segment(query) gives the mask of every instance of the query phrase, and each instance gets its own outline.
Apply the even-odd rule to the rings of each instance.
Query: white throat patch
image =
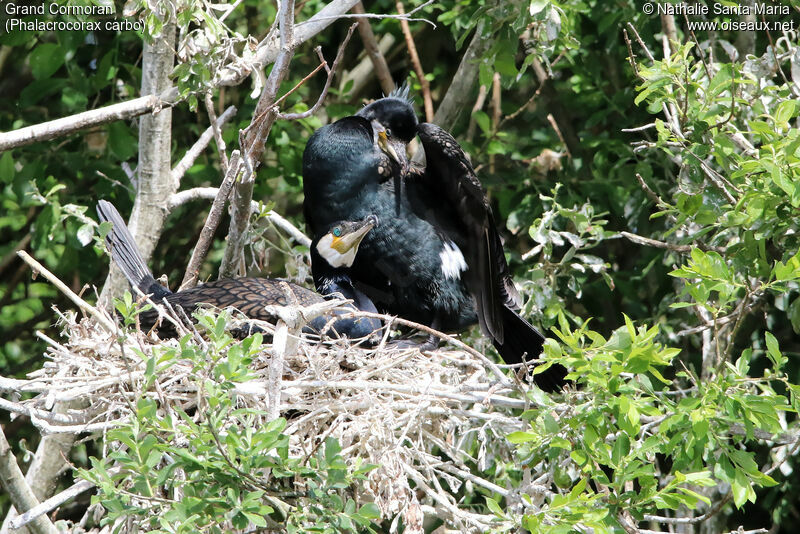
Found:
[[[466,271],[467,267],[464,257],[457,245],[451,241],[447,241],[439,255],[442,263],[441,267],[442,271],[446,278],[451,279],[460,279],[461,272]]]
[[[355,258],[358,247],[354,247],[345,253],[343,254],[332,247],[333,236],[329,233],[320,239],[316,246],[318,252],[331,266],[335,268],[352,266]]]

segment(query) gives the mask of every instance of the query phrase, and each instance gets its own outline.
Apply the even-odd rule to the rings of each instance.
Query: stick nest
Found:
[[[446,348],[459,342],[444,343],[444,348],[422,352],[415,348],[396,348],[386,342],[386,335],[374,349],[342,339],[322,339],[292,334],[300,330],[279,322],[272,343],[264,343],[250,368],[257,378],[236,384],[237,401],[245,406],[265,409],[262,425],[275,413],[289,419],[285,432],[290,436],[290,455],[304,457],[314,452],[328,436],[338,439],[346,462],[359,457],[365,462],[380,465],[359,488],[361,501],[375,501],[383,518],[391,520],[394,532],[401,520],[406,532],[421,533],[424,516],[430,514],[446,520],[446,526],[465,532],[483,532],[503,522],[493,515],[480,515],[460,506],[459,495],[471,494],[475,485],[505,499],[509,508],[519,505],[518,490],[500,487],[480,477],[485,468],[513,461],[512,451],[504,436],[523,427],[518,411],[527,407],[525,392],[530,388],[507,373],[498,375],[498,368],[476,351]],[[149,394],[164,404],[200,412],[204,401],[196,385],[197,368],[181,360],[159,373],[155,384],[146,384],[144,354],[150,354],[156,346],[178,346],[178,340],[162,340],[141,331],[123,332],[117,325],[114,331],[93,319],[78,320],[75,314],[60,315],[66,341],[62,343],[43,337],[49,344],[46,366],[30,374],[18,390],[40,393],[32,399],[19,403],[20,411],[28,414],[42,432],[104,432],[127,421],[137,398]],[[50,411],[56,403],[66,401],[81,407],[60,415]],[[201,348],[210,342],[193,325],[186,330]]]

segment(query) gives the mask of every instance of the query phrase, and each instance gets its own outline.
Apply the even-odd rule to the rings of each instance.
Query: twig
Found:
[[[732,497],[732,493],[729,493],[704,514],[696,517],[682,517],[674,518],[662,516],[658,516],[649,514],[644,514],[643,519],[647,521],[653,521],[666,524],[671,524],[675,525],[680,524],[696,524],[704,521],[717,514]]]
[[[375,35],[367,18],[358,18],[358,28],[360,36],[366,52],[373,65],[373,69],[384,94],[388,95],[393,90],[395,86],[389,67],[378,45]],[[365,11],[363,4],[360,0],[352,9],[353,13],[364,15]]]
[[[11,502],[18,511],[28,511],[38,505],[39,503],[31,488],[26,481],[18,465],[4,433],[0,427],[0,484],[10,498]],[[29,528],[36,534],[57,534],[57,530],[47,516],[41,516],[32,521]]]
[[[572,155],[570,151],[569,146],[564,137],[554,117],[551,113],[548,113],[547,118],[552,127],[557,134],[564,147],[567,156],[571,159]]]
[[[37,261],[24,251],[18,251],[17,255],[27,263],[35,273],[42,275],[74,303],[93,317],[107,330],[112,333],[115,329],[113,323],[96,308],[90,305],[77,295],[60,280]]]
[[[219,192],[219,188],[209,187],[199,187],[177,193],[171,197],[167,207],[171,210],[190,201],[201,200],[214,200]],[[289,221],[273,210],[269,210],[266,214],[271,223],[286,233],[301,245],[310,247],[311,239]],[[250,211],[253,215],[261,212],[260,203],[256,201],[251,201]]]
[[[228,162],[226,151],[226,145],[222,137],[220,127],[221,125],[218,121],[213,102],[212,94],[210,91],[206,93],[205,102],[207,112],[211,126],[212,126],[222,173],[224,176],[227,172]],[[220,103],[222,106],[222,98],[220,98]]]
[[[437,28],[436,23],[424,18],[410,18],[410,16],[420,10],[434,2],[434,0],[427,0],[425,3],[418,6],[411,11],[405,14],[399,14],[395,15],[387,14],[376,14],[368,13],[347,15],[349,14],[344,14],[331,17],[320,17],[315,20],[337,20],[345,18],[364,18],[387,19],[393,19],[411,22],[424,22],[430,25],[435,29]],[[296,26],[300,27],[305,24],[305,22],[301,22]]]
[[[656,127],[655,123],[649,123],[638,127],[630,128],[626,128],[619,130],[622,132],[636,132],[643,131],[652,128]]]
[[[477,122],[474,117],[475,113],[483,109],[487,94],[487,89],[485,85],[481,85],[474,105],[473,105],[467,132],[466,136],[467,142],[472,142],[476,128]]]
[[[316,67],[307,75],[302,79],[291,89],[282,96],[275,102],[275,106],[279,106],[284,100],[302,86],[309,80],[318,72],[324,68],[325,68],[328,73],[330,70],[324,58],[321,58],[321,63]],[[315,51],[319,56],[321,53],[321,46],[316,46]]]
[[[215,232],[223,215],[223,211],[231,190],[241,169],[240,154],[237,150],[232,153],[230,164],[210,209],[203,226],[189,262],[186,268],[184,276],[180,286],[180,290],[193,287],[197,284],[200,267],[205,260]]]
[[[651,239],[624,231],[619,234],[632,242],[639,244],[684,253],[690,252],[693,247],[689,245],[679,245]]]
[[[86,491],[96,486],[93,483],[86,480],[81,480],[70,487],[37,505],[31,508],[26,512],[21,514],[10,521],[9,526],[13,529],[18,529],[23,527],[69,500]],[[120,470],[117,468],[112,468],[108,473],[113,474]]]
[[[483,354],[452,336],[434,329],[428,326],[401,318],[389,315],[362,311],[355,311],[342,316],[352,315],[354,317],[367,317],[380,319],[386,321],[391,320],[396,323],[405,326],[413,328],[453,344],[454,345],[475,357],[489,367],[503,385],[509,387],[514,387],[514,383],[509,380],[498,366]]]
[[[497,133],[499,129],[499,125],[501,114],[501,77],[498,71],[493,74],[492,85],[492,122],[491,120],[493,134]],[[489,156],[489,167],[491,175],[495,173],[495,154],[492,152]]]
[[[401,17],[400,21],[401,29],[404,36],[414,70],[420,83],[422,92],[426,119],[427,122],[433,122],[434,118],[434,112],[429,83],[425,76],[408,22],[409,21]],[[396,0],[396,9],[400,15],[405,15],[402,0]]]
[[[694,31],[693,26],[689,21],[688,17],[685,12],[683,14],[684,20],[697,49],[706,73],[706,75],[709,81],[713,78],[709,65],[707,61],[704,53],[696,36]],[[673,23],[674,26],[674,20]]]
[[[328,72],[328,77],[321,93],[316,103],[311,108],[304,112],[298,113],[291,113],[287,114],[277,113],[277,118],[285,120],[294,120],[306,118],[314,114],[322,104],[327,94],[340,61],[347,45],[357,24],[353,24],[349,28],[345,38],[341,44],[331,67],[327,70],[327,64],[321,54],[321,51],[318,51],[323,64]]]
[[[533,103],[535,99],[539,96],[542,91],[544,84],[540,84],[536,91],[533,94],[525,103],[512,113],[504,117],[500,122],[498,129],[502,128],[502,127],[507,121],[515,119],[518,116]]]
[[[631,42],[626,29],[623,27],[623,33],[624,39],[626,43],[629,55],[628,58],[635,75],[640,78],[639,70],[638,72],[638,66],[636,62],[636,57],[632,50]]]
[[[46,141],[71,134],[80,130],[134,117],[148,113],[155,109],[173,104],[177,96],[177,89],[172,89],[160,95],[148,95],[128,101],[30,126],[0,134],[0,152],[38,142]]]
[[[195,143],[185,154],[171,172],[171,178],[176,189],[179,187],[180,181],[187,170],[192,166],[194,162],[215,136],[215,126],[217,129],[223,125],[236,113],[236,108],[230,105],[219,119],[214,125],[210,126],[204,131]]]

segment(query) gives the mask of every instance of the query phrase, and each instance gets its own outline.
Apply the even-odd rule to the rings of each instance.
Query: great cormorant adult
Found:
[[[521,300],[511,278],[488,199],[461,147],[446,131],[432,124],[418,124],[406,87],[361,109],[358,113],[320,128],[308,141],[303,160],[305,218],[311,232],[316,236],[337,219],[362,217],[372,212],[381,220],[376,230],[365,237],[351,271],[352,280],[381,310],[447,331],[460,331],[478,322],[484,334],[490,337],[506,363],[518,363],[540,355],[545,337],[517,314]],[[541,387],[553,391],[564,385],[565,368],[553,366],[534,377]],[[426,154],[425,170],[411,169],[406,156],[406,145],[418,134]]]
[[[207,305],[222,309],[229,307],[234,308],[249,318],[274,323],[278,319],[266,311],[265,306],[297,304],[308,306],[325,301],[324,297],[300,285],[280,280],[258,277],[245,277],[233,279],[220,279],[174,293],[158,283],[146,265],[124,221],[114,206],[107,201],[99,200],[97,210],[101,222],[112,222],[112,228],[106,236],[106,242],[113,258],[131,284],[145,294],[149,294],[154,302],[159,303],[164,300],[173,306],[179,306],[189,313],[193,312],[198,306]],[[342,222],[334,225],[311,243],[316,256],[334,263],[328,266],[329,275],[341,280],[336,290],[345,297],[355,301],[363,295],[348,291],[345,283],[348,271],[364,237],[376,225],[374,217],[357,222]],[[372,318],[341,318],[332,324],[332,333],[353,339],[367,336],[382,327],[380,321]],[[320,333],[331,317],[326,314],[312,320],[303,330],[308,333]],[[154,326],[158,319],[157,310],[146,310],[139,314],[140,323],[147,328]],[[166,324],[159,327],[159,336],[176,336],[173,326]],[[363,305],[366,311],[375,311],[374,307],[361,300],[355,306]],[[344,312],[335,311],[334,315],[343,315]],[[320,264],[328,263],[324,260]]]

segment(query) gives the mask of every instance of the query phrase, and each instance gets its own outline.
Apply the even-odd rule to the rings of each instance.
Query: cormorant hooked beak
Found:
[[[318,252],[330,265],[337,268],[344,267],[350,267],[355,259],[360,244],[368,232],[378,225],[378,218],[371,214],[364,219],[356,222],[343,221],[334,225],[327,234],[320,239],[316,246]]]
[[[366,234],[377,225],[377,216],[371,215],[361,221],[353,223],[352,227],[345,230],[341,236],[334,236],[331,246],[340,252],[345,253],[353,249],[357,249]]]
[[[379,131],[378,134],[378,145],[380,149],[390,156],[393,160],[399,164],[403,164],[397,152],[394,148],[389,142],[387,135],[385,131]]]

